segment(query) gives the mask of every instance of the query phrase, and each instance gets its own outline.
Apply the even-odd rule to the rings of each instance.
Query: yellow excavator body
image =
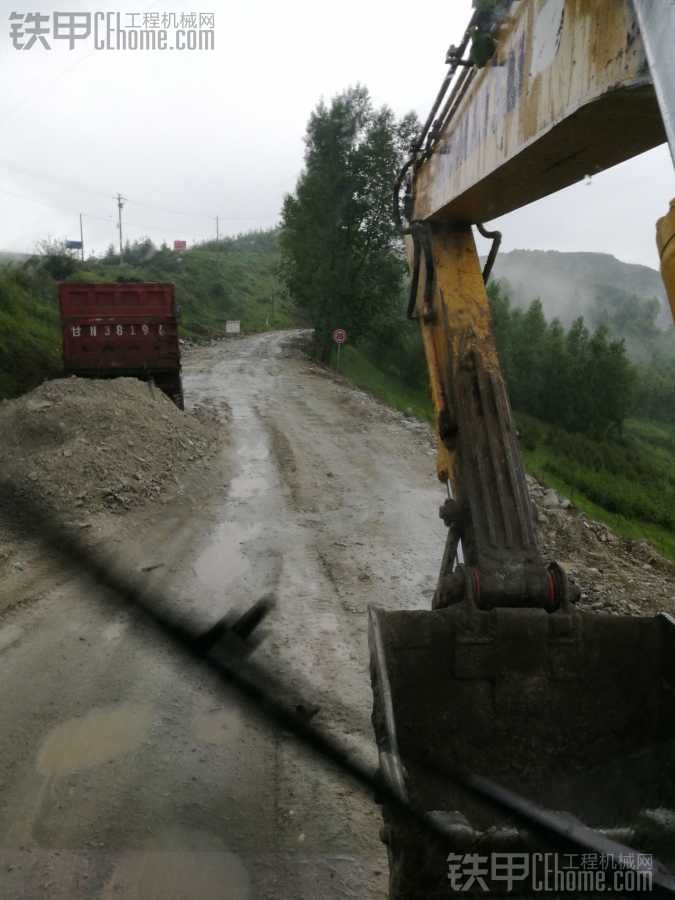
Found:
[[[661,270],[664,283],[669,300],[672,314],[675,321],[675,199],[670,204],[670,211],[657,222],[657,245],[661,262]]]
[[[395,188],[396,214],[405,232],[412,277],[408,314],[421,328],[438,440],[438,476],[449,488],[440,513],[449,531],[431,610],[394,611],[371,607],[369,617],[374,726],[383,776],[400,796],[439,823],[446,838],[434,840],[385,805],[383,835],[389,854],[391,900],[432,900],[458,893],[592,897],[600,889],[612,896],[658,888],[675,891],[675,793],[675,621],[666,615],[638,618],[582,613],[575,604],[580,591],[559,563],[542,558],[515,425],[492,333],[486,282],[501,237],[481,224],[674,137],[675,104],[669,71],[675,38],[675,4],[634,0],[474,0],[475,13],[460,45],[448,50],[449,73]],[[675,313],[675,205],[657,226],[664,281]],[[581,856],[607,862],[604,885],[579,873]],[[472,227],[493,238],[493,250],[482,271]],[[564,872],[570,855],[578,859],[573,889],[563,875],[542,888],[544,872]]]

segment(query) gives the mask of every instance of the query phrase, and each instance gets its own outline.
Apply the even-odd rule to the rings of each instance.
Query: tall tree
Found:
[[[391,184],[418,124],[413,115],[398,122],[389,108],[374,109],[366,88],[358,85],[333,98],[329,105],[321,102],[310,116],[306,136],[305,166],[293,194],[286,197],[282,213],[281,245],[283,262],[282,271],[288,292],[315,330],[315,353],[324,362],[329,358],[331,333],[336,326],[346,328],[354,338],[366,337],[373,322],[384,307],[398,306],[404,266],[400,243],[390,212]]]

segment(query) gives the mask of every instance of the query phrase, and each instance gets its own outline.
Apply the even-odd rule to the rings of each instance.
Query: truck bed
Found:
[[[134,376],[145,379],[152,378],[181,406],[182,392],[180,386],[180,355],[174,285],[167,283],[126,283],[122,284],[60,283],[59,288],[59,301],[63,334],[64,374],[94,377]]]

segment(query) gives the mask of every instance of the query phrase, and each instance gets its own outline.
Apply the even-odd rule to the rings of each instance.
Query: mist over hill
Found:
[[[492,277],[506,281],[514,304],[526,306],[534,299],[540,298],[547,318],[558,318],[567,326],[580,315],[592,323],[597,300],[606,298],[609,292],[636,296],[642,299],[657,298],[660,308],[657,323],[666,329],[672,322],[660,271],[643,265],[625,263],[608,254],[599,253],[528,250],[516,250],[498,255]]]

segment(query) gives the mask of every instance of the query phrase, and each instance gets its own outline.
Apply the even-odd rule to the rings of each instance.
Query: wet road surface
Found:
[[[166,647],[139,634],[131,617],[97,605],[91,589],[72,578],[30,606],[0,620],[0,897],[7,898],[214,900],[218,898],[385,898],[387,857],[379,840],[380,811],[351,785],[300,750],[289,735],[276,733],[220,690],[198,669],[187,668]],[[372,602],[393,608],[429,606],[445,534],[436,510],[442,498],[427,437],[414,425],[317,369],[292,347],[297,334],[271,333],[197,349],[186,364],[185,394],[189,401],[229,410],[229,442],[205,476],[209,490],[125,520],[116,549],[132,571],[157,564],[147,578],[187,612],[209,622],[270,592],[278,601],[258,657],[319,708],[314,723],[342,737],[363,758],[376,762],[369,720],[371,702],[366,631],[366,605]]]

